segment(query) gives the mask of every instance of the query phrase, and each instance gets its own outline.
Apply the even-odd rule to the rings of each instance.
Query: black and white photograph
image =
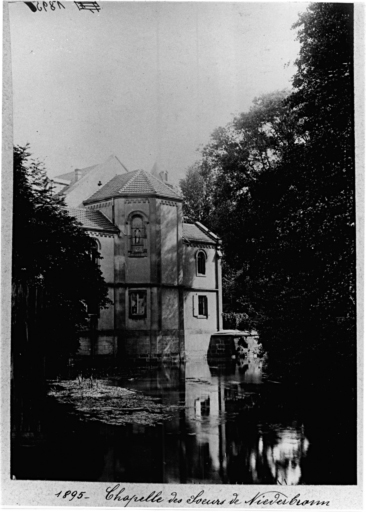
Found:
[[[2,387],[9,413],[3,415],[3,506],[48,506],[256,508],[362,509],[362,270],[363,138],[356,121],[363,120],[364,105],[357,95],[357,76],[364,74],[363,38],[364,4],[320,2],[8,1],[3,4],[3,57],[2,244],[3,308]]]

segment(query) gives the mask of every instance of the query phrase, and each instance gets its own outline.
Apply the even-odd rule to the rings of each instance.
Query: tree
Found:
[[[236,287],[249,297],[250,305],[261,314],[260,329],[263,341],[270,352],[272,362],[277,360],[282,371],[296,378],[309,378],[307,370],[311,364],[315,376],[332,382],[340,371],[352,379],[355,374],[355,247],[353,106],[352,5],[330,4],[312,4],[296,25],[302,46],[293,83],[295,88],[285,101],[285,106],[291,110],[291,118],[295,120],[294,140],[284,146],[278,158],[259,169],[249,187],[250,197],[245,201],[242,193],[226,219],[228,252],[236,265],[242,265],[243,270],[236,281]],[[233,187],[237,194],[241,188],[240,184]]]
[[[186,221],[194,222],[199,221],[207,227],[212,228],[212,221],[211,217],[212,209],[213,176],[209,169],[208,171],[202,162],[197,162],[188,168],[185,179],[180,180],[179,186],[184,199],[183,206],[183,213]]]
[[[321,378],[333,384],[337,372],[355,376],[355,257],[354,150],[353,101],[352,4],[311,4],[296,24],[301,47],[292,94],[278,93],[257,99],[250,111],[237,116],[227,127],[217,129],[202,153],[202,160],[213,176],[212,209],[210,215],[215,231],[222,237],[226,270],[226,300],[232,311],[255,312],[262,340],[271,356],[269,360],[278,362],[281,373],[286,373],[293,378],[309,378],[308,367],[313,367],[311,378]]]
[[[354,123],[353,82],[353,4],[311,4],[311,5],[294,26],[299,29],[298,38],[301,44],[301,49],[297,64],[298,69],[293,82],[295,90],[288,100],[292,108],[297,110],[303,121],[302,130],[308,134],[309,139],[306,156],[307,160],[308,177],[312,184],[312,204],[313,212],[311,216],[318,225],[313,231],[312,243],[320,264],[324,302],[323,309],[328,310],[330,315],[355,318],[355,212]]]
[[[299,115],[299,129],[306,138],[306,143],[301,151],[289,152],[282,164],[282,174],[290,173],[289,168],[296,166],[296,172],[291,187],[295,200],[288,201],[289,194],[283,196],[283,205],[289,212],[280,226],[284,243],[291,244],[297,256],[291,260],[298,265],[295,284],[298,290],[296,311],[304,311],[300,317],[304,334],[301,338],[302,347],[295,347],[295,356],[300,365],[305,355],[309,360],[316,359],[323,372],[334,377],[341,369],[344,374],[355,375],[355,212],[354,189],[355,183],[354,160],[353,51],[353,4],[320,3],[311,5],[295,25],[301,45],[300,55],[297,61],[297,72],[293,81],[294,90],[288,99],[288,104]],[[309,343],[304,342],[310,330],[305,328],[306,320],[316,334]],[[290,343],[280,342],[277,347],[294,352]],[[287,308],[289,302],[289,296],[285,302]]]
[[[300,16],[298,21],[294,24],[294,28],[298,28],[298,39],[301,45],[299,58],[296,60],[297,72],[293,80],[294,91],[291,95],[290,100],[292,107],[298,110],[303,121],[303,130],[309,132],[313,140],[321,138],[330,141],[333,137],[346,136],[342,145],[348,148],[351,157],[353,153],[353,4],[315,3],[310,5],[306,12]],[[342,141],[337,139],[338,145]]]
[[[353,8],[351,4],[323,4],[311,4],[295,25],[301,45],[300,57],[297,61],[298,70],[293,81],[295,89],[286,101],[299,118],[297,131],[305,139],[305,144],[296,146],[285,153],[276,175],[268,177],[272,193],[282,188],[276,213],[278,247],[291,247],[290,251],[278,253],[283,257],[291,253],[291,260],[297,267],[296,276],[298,289],[303,291],[303,302],[308,299],[308,306],[305,310],[317,321],[317,326],[325,325],[328,331],[337,318],[348,319],[350,327],[354,321],[355,287],[354,149],[353,122],[353,68],[352,35]]]
[[[14,150],[14,203],[13,226],[13,264],[12,268],[13,290],[13,349],[15,354],[28,353],[36,353],[40,356],[65,357],[77,351],[80,331],[88,327],[90,306],[97,310],[108,305],[107,288],[95,259],[100,257],[94,241],[74,218],[69,216],[62,199],[53,196],[50,182],[41,163],[30,159],[29,147],[16,146]]]
[[[254,316],[261,318],[261,305],[253,306],[250,291],[253,287],[249,278],[250,274],[249,263],[255,259],[258,247],[257,233],[267,229],[267,233],[262,233],[262,239],[268,239],[273,213],[265,213],[264,206],[259,213],[254,197],[258,194],[260,180],[264,180],[264,176],[273,172],[282,160],[284,152],[302,142],[296,131],[296,116],[285,102],[289,92],[278,91],[254,99],[253,104],[248,112],[238,115],[226,127],[215,130],[211,137],[211,141],[203,148],[201,164],[196,169],[204,169],[210,180],[210,207],[207,224],[223,239],[224,259],[223,275],[224,289],[224,313],[238,313],[245,312],[252,321]],[[194,203],[195,198],[192,194],[190,201]],[[188,200],[185,192],[184,199]]]

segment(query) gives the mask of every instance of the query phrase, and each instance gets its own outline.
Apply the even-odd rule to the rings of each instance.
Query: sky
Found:
[[[33,13],[23,2],[9,3],[12,62],[14,131],[14,143],[22,145],[29,142],[33,156],[44,162],[50,177],[103,162],[112,154],[117,156],[129,170],[141,168],[150,171],[156,161],[160,170],[167,170],[171,182],[176,183],[183,178],[188,167],[199,159],[199,148],[207,144],[214,129],[227,124],[235,114],[248,110],[254,97],[281,89],[290,89],[299,50],[296,33],[291,27],[308,3],[152,2],[99,2],[101,12],[79,11],[74,2],[63,2],[64,8]]]

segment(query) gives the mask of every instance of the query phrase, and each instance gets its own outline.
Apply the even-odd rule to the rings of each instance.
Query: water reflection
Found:
[[[299,483],[301,479],[301,459],[305,456],[308,449],[309,443],[304,434],[304,428],[290,427],[276,432],[276,443],[267,445],[264,449],[265,445],[262,436],[259,440],[258,452],[261,456],[266,458],[266,462],[270,468],[272,474],[276,481],[290,485],[295,485]]]
[[[291,485],[303,483],[303,466],[310,445],[303,422],[287,405],[285,409],[278,406],[278,386],[266,382],[262,360],[242,360],[227,367],[209,367],[206,361],[192,361],[181,367],[163,367],[133,380],[119,381],[119,385],[159,398],[165,404],[182,406],[173,412],[171,418],[154,427],[135,424],[116,426],[93,422],[81,422],[77,415],[72,415],[55,404],[52,413],[47,415],[43,444],[26,451],[21,445],[14,450],[12,464],[16,478],[88,481],[170,483],[286,484]]]
[[[309,442],[305,435],[304,426],[298,422],[294,422],[290,425],[279,423],[270,423],[262,418],[263,405],[262,400],[264,379],[263,374],[263,361],[255,358],[251,360],[244,359],[227,367],[209,367],[206,361],[192,361],[187,363],[183,373],[164,368],[151,376],[133,384],[131,387],[152,395],[161,397],[164,403],[178,403],[185,404],[185,408],[173,419],[164,424],[164,449],[165,453],[163,477],[164,482],[201,483],[278,483],[292,485],[301,483],[301,464],[308,450]],[[176,456],[168,454],[171,450]]]

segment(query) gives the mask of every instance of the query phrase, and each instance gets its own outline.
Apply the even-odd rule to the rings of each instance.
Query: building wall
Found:
[[[162,329],[164,330],[179,329],[179,306],[178,308],[179,300],[179,294],[178,289],[174,288],[168,289],[162,289],[162,306],[161,304],[163,314],[162,317]]]
[[[151,252],[150,245],[151,233],[150,210],[150,201],[148,198],[144,199],[134,199],[120,199],[116,200],[116,205],[118,205],[118,210],[115,214],[115,218],[118,223],[124,218],[124,226],[122,226],[122,221],[120,225],[124,232],[124,253],[126,265],[125,279],[127,283],[145,283],[150,282],[151,275],[150,270],[150,262]],[[129,240],[131,224],[131,214],[136,213],[142,214],[147,223],[145,226],[147,237],[146,245],[147,251],[146,256],[140,257],[130,257],[128,253],[129,247]],[[122,215],[122,210],[124,211]]]
[[[95,232],[90,234],[98,241],[99,245],[99,250],[101,257],[99,264],[104,278],[107,283],[113,284],[114,280],[114,264],[113,260],[114,256],[114,249],[115,239],[117,235],[113,235],[107,236]]]
[[[97,335],[96,339],[96,343],[95,356],[108,356],[109,358],[118,356],[116,350],[117,344],[117,336],[110,334],[106,335],[101,332]],[[92,356],[91,345],[91,339],[90,335],[85,335],[80,337],[80,347],[78,353],[79,356]]]
[[[90,234],[98,241],[101,258],[99,262],[102,273],[108,287],[108,298],[113,302],[108,307],[100,310],[97,323],[96,344],[95,355],[108,355],[112,356],[116,354],[117,346],[117,340],[114,331],[115,308],[113,303],[115,298],[114,287],[114,267],[113,263],[114,255],[114,247],[116,235],[107,235],[96,232]],[[90,335],[88,338],[84,338],[81,344],[81,353],[91,354]]]
[[[216,264],[217,258],[216,249],[213,245],[212,247],[206,245],[198,244],[191,246],[184,244],[183,272],[184,278],[184,285],[191,288],[210,289],[217,289]],[[206,255],[206,275],[204,276],[198,275],[197,268],[197,256],[199,251],[203,251]]]
[[[177,273],[178,263],[178,220],[177,203],[166,201],[162,201],[161,208],[161,257],[162,279],[162,283],[167,284],[178,284],[178,277]]]
[[[115,312],[118,331],[118,351],[121,356],[139,360],[162,359],[168,355],[180,356],[182,335],[179,330],[179,294],[176,287],[177,279],[177,251],[178,221],[177,206],[173,204],[166,204],[158,198],[131,198],[115,198],[114,209],[114,221],[123,234],[120,240],[115,241]],[[129,237],[131,233],[131,218],[134,213],[141,214],[146,222],[146,254],[141,257],[136,257],[129,254]],[[146,315],[142,318],[132,318],[130,312],[130,294],[138,291],[146,293]],[[172,285],[173,289],[164,287],[163,283]]]
[[[184,245],[184,280],[185,290],[184,294],[185,346],[186,355],[187,359],[199,359],[206,356],[211,334],[218,331],[221,327],[221,315],[222,311],[221,304],[222,297],[221,284],[221,261],[217,254],[216,247],[197,243],[194,245]],[[207,318],[198,317],[197,304],[199,295],[207,297]],[[206,275],[198,275],[197,262],[197,255],[199,251],[203,251],[206,255]],[[193,302],[196,301],[195,308]]]
[[[114,242],[115,236],[102,236],[97,234],[95,237],[99,242],[100,246],[100,252],[102,257],[100,261],[100,266],[104,278],[108,286],[108,297],[113,303],[114,299],[114,291],[113,287],[114,279],[113,256],[114,252]],[[114,307],[112,303],[111,305],[104,309],[100,309],[100,314],[98,322],[98,330],[113,330],[114,326]],[[114,349],[112,346],[111,350],[113,353]]]
[[[190,360],[206,357],[209,344],[210,337],[212,333],[217,332],[218,328],[217,292],[205,290],[201,292],[195,291],[185,290],[184,295],[185,343],[185,348],[186,358]],[[195,297],[202,295],[207,296],[207,304],[208,314],[207,318],[195,316],[198,314],[194,311],[193,302]]]
[[[100,313],[96,354],[101,355],[116,355],[121,358],[127,357],[136,361],[182,360],[186,354],[189,359],[202,358],[207,354],[210,335],[218,330],[220,314],[218,304],[220,298],[221,288],[218,284],[220,263],[214,246],[189,246],[182,243],[182,204],[155,198],[130,198],[126,197],[104,202],[99,209],[119,228],[120,234],[113,237],[96,236],[101,244],[101,268],[109,288],[109,296],[114,304]],[[146,254],[136,257],[129,254],[131,227],[131,216],[134,212],[141,214],[146,222]],[[146,310],[143,315],[136,317],[131,312],[131,293],[146,292]],[[208,318],[198,318],[193,309],[193,299],[199,295],[207,296]],[[196,255],[201,248],[207,256],[205,277],[197,275]],[[82,340],[80,353],[86,355],[90,354],[90,342],[85,336]]]
[[[124,288],[125,301],[124,318],[125,327],[120,333],[118,351],[120,357],[125,357],[142,362],[167,360],[179,360],[184,351],[184,346],[181,345],[181,333],[179,330],[179,312],[177,307],[178,295],[178,289],[164,289],[162,290],[155,286],[145,287],[131,286]],[[137,291],[146,291],[146,316],[143,318],[131,318],[130,311],[130,294]],[[163,311],[162,319],[159,313]]]
[[[96,232],[89,233],[99,241],[101,257],[99,264],[104,278],[108,287],[108,297],[113,303],[106,308],[100,310],[98,322],[98,333],[96,345],[96,355],[116,356],[117,352],[117,337],[115,331],[116,327],[115,320],[116,307],[115,272],[115,266],[114,257],[116,244],[118,245],[121,235],[107,235]],[[88,208],[100,210],[112,223],[114,215],[114,200],[108,200],[96,205],[92,205]],[[90,354],[91,350],[89,339],[84,339],[82,343],[81,352],[86,352]]]

